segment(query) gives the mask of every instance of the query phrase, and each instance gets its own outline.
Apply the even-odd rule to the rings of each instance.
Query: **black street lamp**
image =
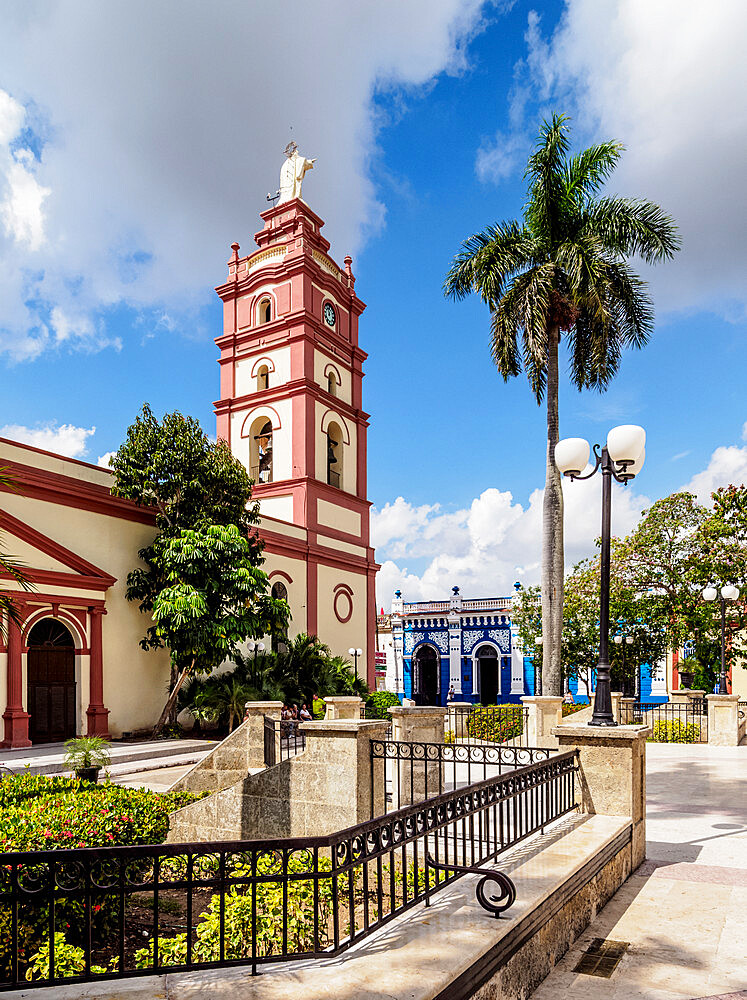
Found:
[[[612,711],[609,652],[610,533],[612,479],[624,484],[635,477],[642,467],[645,457],[645,430],[637,425],[623,425],[610,430],[605,447],[594,444],[595,466],[587,475],[580,475],[589,463],[590,447],[586,439],[574,438],[565,439],[556,444],[554,454],[556,464],[560,472],[572,479],[589,479],[599,470],[602,475],[602,518],[600,584],[600,638],[593,714],[589,726],[617,726]]]
[[[739,596],[739,589],[733,585],[723,585],[718,592],[715,587],[706,587],[702,592],[703,599],[707,602],[712,602],[718,598],[720,604],[721,618],[721,669],[719,679],[719,694],[727,694],[727,675],[725,657],[725,632],[726,602],[736,602]]]
[[[258,653],[264,652],[265,648],[265,644],[261,641],[257,642],[250,640],[247,644],[248,650],[254,652],[253,662],[252,660],[251,680],[252,686],[256,688],[256,662]]]
[[[350,656],[354,657],[355,670],[355,674],[356,682],[358,679],[358,669],[357,665],[358,661],[358,657],[363,655],[363,651],[359,648],[355,648],[351,647],[348,651]]]

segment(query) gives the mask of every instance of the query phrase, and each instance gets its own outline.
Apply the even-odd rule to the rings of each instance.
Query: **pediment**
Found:
[[[3,510],[0,514],[0,531],[4,535],[3,550],[19,562],[25,574],[34,583],[54,583],[64,586],[80,585],[99,590],[105,590],[116,582],[116,578],[47,535]],[[8,578],[9,574],[0,572],[0,577]]]

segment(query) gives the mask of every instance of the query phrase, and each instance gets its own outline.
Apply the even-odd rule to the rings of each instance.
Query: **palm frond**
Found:
[[[530,181],[529,195],[524,213],[527,226],[535,237],[552,242],[558,229],[559,218],[565,194],[566,157],[568,150],[568,137],[567,116],[554,114],[551,119],[543,122],[534,153],[529,157],[524,177]]]
[[[621,197],[605,197],[589,205],[586,214],[585,227],[604,241],[606,248],[621,257],[636,254],[650,264],[670,258],[680,249],[682,242],[675,221],[656,204],[644,199],[629,199]]]
[[[536,244],[527,229],[513,220],[493,225],[467,239],[454,259],[444,283],[443,290],[447,297],[461,299],[474,291],[481,295],[484,302],[496,301],[502,293],[505,284],[513,274],[530,264],[537,250]]]
[[[623,144],[617,141],[608,141],[591,146],[569,160],[565,171],[566,189],[569,197],[585,200],[598,191],[613,171],[619,160],[624,148]]]

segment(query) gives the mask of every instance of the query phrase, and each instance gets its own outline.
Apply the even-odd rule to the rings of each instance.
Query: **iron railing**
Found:
[[[300,720],[277,720],[265,716],[264,721],[264,758],[266,767],[270,767],[281,761],[305,751],[306,746],[305,737],[299,730]]]
[[[651,703],[637,702],[632,704],[621,701],[621,723],[626,724],[645,724],[654,728],[649,740],[653,742],[672,743],[708,743],[708,721],[706,699],[695,699],[686,703]]]
[[[489,863],[509,848],[575,808],[576,750],[539,762],[327,836],[312,838],[121,847],[4,854],[0,873],[0,908],[5,920],[0,968],[0,988],[37,987],[213,967],[248,965],[254,974],[261,964],[335,956],[387,922],[459,878],[464,870]],[[24,981],[31,957],[40,952],[47,960],[32,980]]]
[[[548,759],[558,751],[550,748],[531,748],[492,744],[469,744],[463,743],[445,744],[386,740],[371,740],[371,798],[373,811],[375,802],[374,789],[384,786],[387,810],[397,810],[405,806],[470,785],[477,781],[500,776],[510,771]]]
[[[485,742],[505,744],[516,746],[527,746],[528,722],[528,708],[520,704],[491,705],[483,706],[455,706],[447,703],[445,721],[445,732],[449,734],[449,738],[459,742]]]

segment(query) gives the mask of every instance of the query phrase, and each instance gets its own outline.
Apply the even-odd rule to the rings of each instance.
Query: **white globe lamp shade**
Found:
[[[354,656],[356,652],[355,648],[352,648],[352,647],[348,649],[348,653],[350,656]]]
[[[631,644],[633,643],[633,638],[631,637],[626,637],[626,643],[630,645]]]
[[[617,463],[634,463],[645,449],[646,435],[645,430],[637,425],[621,425],[610,430],[607,437],[607,448],[610,458]]]
[[[632,465],[627,466],[626,473],[629,476],[636,476],[641,470],[644,464],[646,452],[644,448],[638,458],[634,461]]]
[[[623,640],[622,636],[616,635],[618,636],[615,636],[613,641],[618,645],[622,644]]]
[[[712,587],[706,587],[702,592],[703,599],[707,602],[711,602],[716,600],[717,596],[717,592],[716,588]]]
[[[739,591],[737,587],[733,585],[726,585],[721,588],[721,595],[725,600],[732,601],[736,601],[739,596]]]
[[[543,638],[542,636],[538,636],[535,640],[535,645],[540,646],[542,646],[543,642]]]
[[[356,650],[356,654],[359,656],[361,656],[363,655],[363,651],[361,648],[357,648]]]
[[[555,462],[560,472],[565,475],[579,475],[588,464],[590,452],[590,444],[583,438],[566,438],[557,443],[554,450]]]
[[[265,644],[262,642],[258,642],[256,645],[256,649],[261,652],[265,650]]]

